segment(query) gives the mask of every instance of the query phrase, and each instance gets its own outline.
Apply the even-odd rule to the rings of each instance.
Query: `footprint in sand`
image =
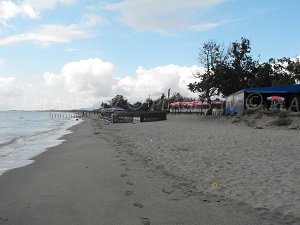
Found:
[[[167,190],[163,188],[162,191],[163,193],[170,194],[174,192],[173,190]]]
[[[129,168],[125,168],[126,171],[130,171],[130,169]]]
[[[126,174],[121,174],[120,177],[126,177],[128,175]]]
[[[126,184],[132,186],[134,184],[132,182],[128,181],[127,180]]]
[[[142,205],[144,204],[137,203],[132,204],[136,207],[141,208],[145,207]]]
[[[133,192],[131,191],[126,191],[125,194],[127,196],[129,196],[133,194]]]
[[[141,218],[142,225],[150,225],[151,224],[149,218]]]
[[[127,163],[121,163],[122,167],[123,166],[127,165]]]

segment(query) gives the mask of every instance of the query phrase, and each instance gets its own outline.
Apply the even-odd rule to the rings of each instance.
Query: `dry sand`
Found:
[[[98,120],[90,119],[73,128],[74,133],[64,137],[67,141],[61,145],[50,149],[41,155],[35,158],[35,163],[25,167],[12,170],[0,176],[0,224],[7,225],[195,225],[199,224],[208,225],[255,225],[274,224],[262,220],[255,211],[243,204],[238,206],[229,201],[213,201],[211,197],[205,194],[196,193],[190,183],[184,181],[151,169],[144,163],[136,160],[126,152],[129,148],[110,135],[111,129],[116,130],[122,129],[118,135],[134,137],[132,143],[145,143],[134,150],[142,155],[152,155],[157,162],[176,162],[181,164],[164,164],[165,168],[174,168],[174,174],[178,174],[177,168],[183,169],[182,175],[190,171],[195,162],[203,159],[196,159],[200,155],[191,150],[192,143],[183,148],[175,145],[182,137],[175,136],[169,140],[163,141],[168,133],[164,132],[167,124],[179,123],[173,119],[165,123],[116,125],[103,127],[102,123]],[[195,175],[206,181],[216,173],[216,167],[211,165],[214,170],[199,174],[203,169],[210,167],[209,163],[216,162],[207,153],[206,166],[194,167],[191,178]],[[163,129],[156,132],[148,132],[157,127]],[[180,157],[187,159],[191,164],[187,166],[185,160]],[[190,160],[190,154],[194,154],[194,161]],[[222,176],[217,179],[223,185]],[[164,142],[158,150],[157,145]],[[189,136],[190,131],[183,134]],[[208,144],[200,143],[203,147]],[[169,148],[170,153],[166,152]]]
[[[106,127],[107,132],[111,133],[115,138],[114,142],[118,142],[133,155],[137,158],[145,160],[150,165],[178,179],[182,179],[189,183],[193,193],[207,194],[215,196],[215,201],[222,201],[229,198],[241,205],[245,205],[255,209],[264,217],[271,218],[281,224],[300,224],[300,181],[299,177],[300,169],[300,131],[284,129],[256,129],[240,124],[231,124],[223,118],[204,117],[193,115],[169,115],[168,120],[160,122],[150,123],[122,124],[114,124]],[[219,188],[212,188],[212,184],[219,184]]]

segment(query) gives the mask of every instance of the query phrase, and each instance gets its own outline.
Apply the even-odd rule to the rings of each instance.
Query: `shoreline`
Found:
[[[39,155],[51,148],[60,145],[64,141],[63,137],[71,132],[71,128],[81,122],[74,119],[65,119],[59,124],[55,124],[55,127],[50,127],[46,129],[36,130],[35,132],[28,135],[24,135],[16,136],[12,139],[4,143],[0,144],[1,149],[0,162],[0,176],[6,172],[13,169],[18,168],[29,165],[34,162],[34,158]]]
[[[162,174],[158,171],[153,171],[142,162],[138,161],[128,154],[122,147],[115,148],[110,141],[110,137],[105,130],[102,121],[93,119],[86,119],[85,121],[71,128],[75,132],[62,137],[65,141],[60,145],[49,149],[40,155],[34,158],[35,163],[25,167],[11,170],[0,176],[0,224],[40,224],[58,225],[65,224],[91,225],[102,224],[108,225],[157,224],[171,225],[178,224],[203,224],[210,225],[217,224],[258,225],[269,224],[258,217],[255,211],[250,210],[241,206],[237,207],[229,203],[215,203],[205,199],[201,199],[196,195],[190,195],[182,192],[181,188],[174,188],[174,180],[169,176]]]

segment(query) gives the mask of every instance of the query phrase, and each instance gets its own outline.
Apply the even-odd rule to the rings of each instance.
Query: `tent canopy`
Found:
[[[255,88],[249,88],[245,89],[245,92],[250,93],[296,93],[300,92],[300,85],[289,85],[287,86],[275,86],[271,87]]]

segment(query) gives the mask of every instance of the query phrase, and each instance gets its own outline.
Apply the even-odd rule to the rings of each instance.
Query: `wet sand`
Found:
[[[73,128],[74,133],[64,136],[65,142],[59,146],[50,149],[36,158],[34,163],[28,166],[12,170],[0,176],[0,224],[15,225],[145,225],[194,225],[198,224],[211,225],[254,225],[275,224],[263,219],[256,211],[244,204],[239,204],[229,199],[218,200],[211,196],[194,190],[193,184],[174,177],[170,174],[164,173],[160,168],[154,169],[143,162],[130,155],[125,147],[111,136],[111,130],[105,128],[101,121],[93,119],[88,119]]]

